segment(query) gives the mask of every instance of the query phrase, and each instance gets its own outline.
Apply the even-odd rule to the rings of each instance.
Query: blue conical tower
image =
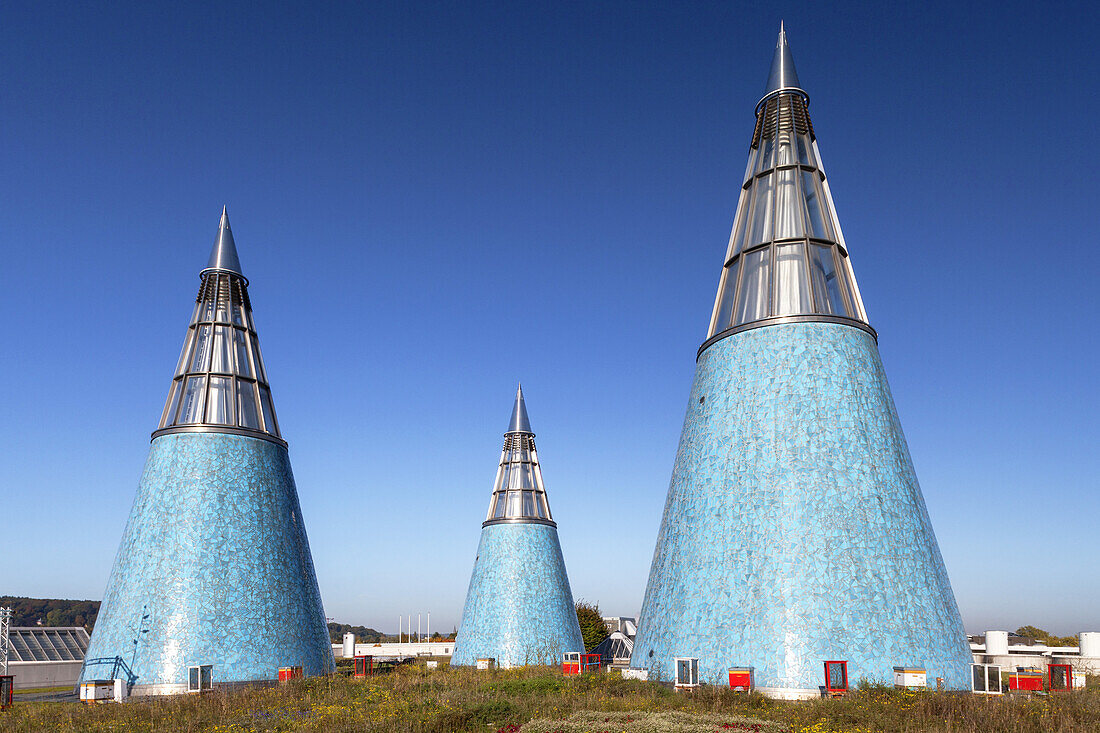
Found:
[[[941,677],[949,688],[969,688],[970,650],[877,350],[877,335],[868,323],[821,163],[805,91],[801,89],[782,27],[765,95],[758,105],[748,164],[708,334],[699,351],[696,372],[639,621],[631,664],[667,680],[674,675],[674,657],[698,657],[703,680],[721,680],[730,666],[753,665],[758,689],[774,696],[795,698],[819,695],[825,660],[847,660],[850,680],[891,681],[893,666],[924,667],[931,685]]]
[[[224,209],[209,264],[200,274],[201,284],[159,427],[153,434],[149,455],[90,642],[80,679],[129,678],[133,694],[167,694],[185,691],[190,667],[210,665],[214,685],[277,679],[280,666],[301,666],[307,676],[334,671],[333,655],[286,444],[281,437],[248,296],[227,215]]]
[[[451,662],[452,665],[474,665],[479,658],[491,658],[504,667],[559,663],[564,653],[585,651],[557,532],[548,504],[532,432],[521,388],[518,389],[497,473],[487,518],[483,525],[479,546]]]

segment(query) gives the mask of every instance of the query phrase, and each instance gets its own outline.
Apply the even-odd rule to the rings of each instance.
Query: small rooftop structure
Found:
[[[636,634],[637,628],[637,621],[636,617],[613,616],[615,617],[601,617],[609,633],[621,632],[632,639]]]
[[[89,633],[82,627],[12,627],[9,633],[10,644],[8,673],[15,676],[14,689],[70,686],[75,685],[82,667],[89,642]]]
[[[600,654],[604,665],[623,666],[629,666],[634,646],[634,640],[621,631],[614,631],[591,651],[595,654]]]

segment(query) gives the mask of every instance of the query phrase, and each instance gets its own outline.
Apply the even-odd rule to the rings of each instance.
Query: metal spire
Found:
[[[528,433],[533,434],[526,409],[522,391],[522,385],[518,384],[515,401],[507,433]]]
[[[227,210],[224,205],[220,220],[218,232],[207,266],[204,270],[219,270],[243,276],[233,236],[227,214]]]
[[[782,20],[764,97],[765,99],[781,90],[796,90],[806,94],[802,89],[796,72],[791,52],[788,43]]]

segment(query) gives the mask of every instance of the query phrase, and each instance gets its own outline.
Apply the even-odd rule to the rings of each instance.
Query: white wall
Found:
[[[369,655],[377,657],[430,656],[451,656],[454,646],[454,642],[404,642],[402,643],[382,643],[378,644],[360,643],[355,643],[355,656]],[[333,644],[333,654],[338,658],[342,658],[344,650],[342,644]]]
[[[14,689],[26,689],[42,687],[75,687],[82,665],[82,661],[63,661],[25,662],[9,661],[8,674],[14,675]]]

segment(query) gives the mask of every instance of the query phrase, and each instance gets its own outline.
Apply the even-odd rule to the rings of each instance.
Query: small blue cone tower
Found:
[[[517,393],[482,534],[451,662],[452,666],[473,665],[478,659],[490,658],[503,667],[561,663],[563,653],[585,651],[556,528],[550,512],[532,432],[520,386]]]
[[[131,695],[186,692],[191,667],[209,665],[214,686],[277,679],[279,667],[301,666],[306,676],[334,672],[334,659],[285,440],[281,438],[249,300],[247,279],[243,275],[225,209],[208,266],[200,272],[201,284],[159,427],[153,434],[149,455],[85,658],[80,680],[124,678],[132,684]]]
[[[750,155],[707,339],[702,346],[641,612],[631,664],[665,680],[674,677],[674,657],[698,657],[701,680],[721,681],[730,666],[752,666],[759,691],[779,698],[813,697],[824,683],[824,661],[847,660],[849,680],[892,681],[893,666],[925,667],[930,686],[942,677],[949,688],[968,689],[971,657],[960,616],[916,477],[877,348],[877,337],[865,314],[807,110],[809,98],[800,85],[782,26],[765,95],[758,105]]]

